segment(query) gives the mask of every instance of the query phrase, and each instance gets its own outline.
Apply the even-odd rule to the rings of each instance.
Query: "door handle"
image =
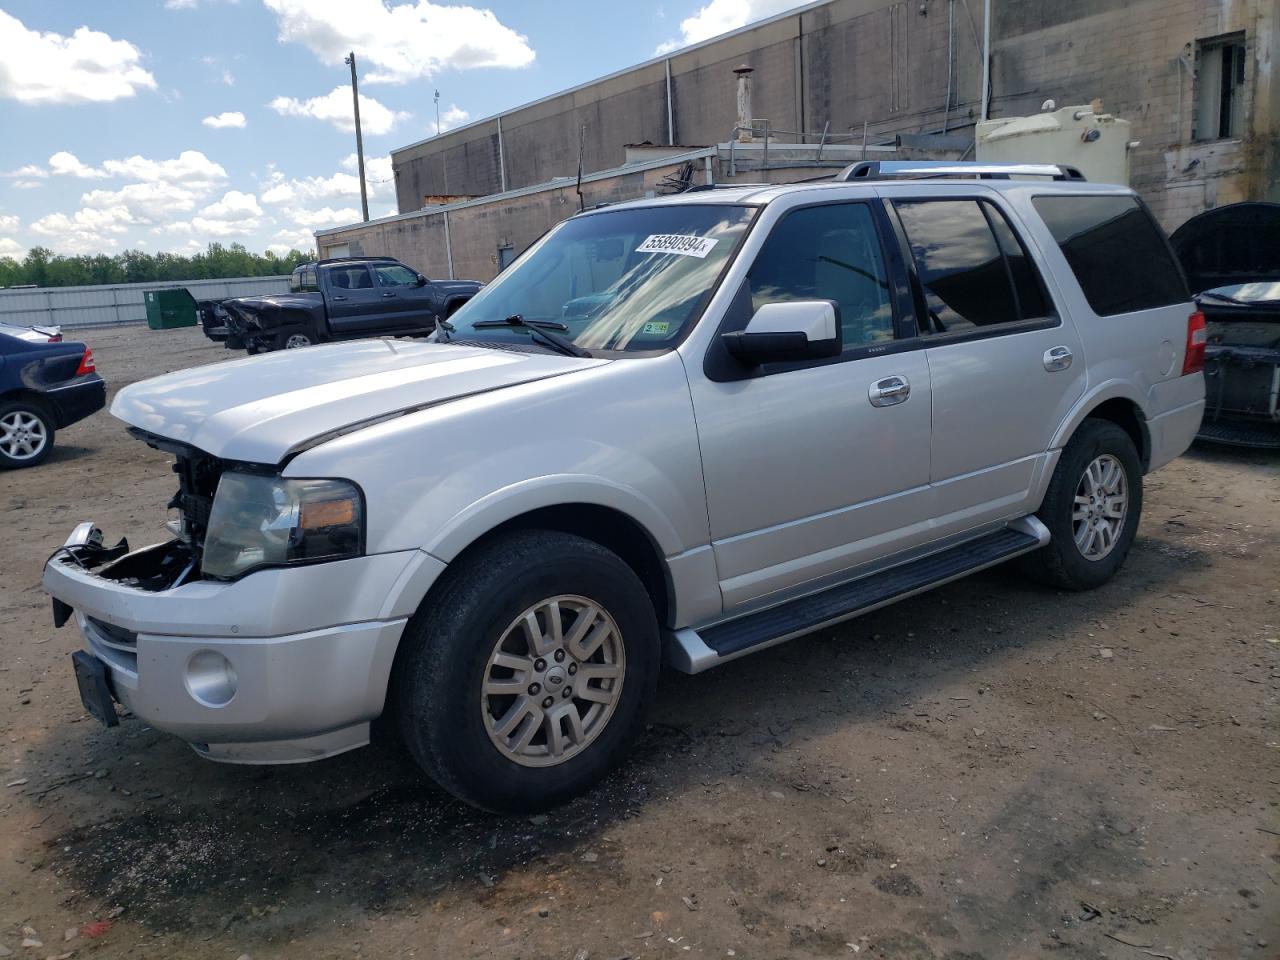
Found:
[[[390,298],[395,297],[395,292],[383,292],[382,295],[383,298]]]
[[[331,298],[336,301],[344,301],[348,299],[346,296],[340,295],[335,295]]]
[[[902,403],[908,399],[910,392],[910,385],[905,376],[890,376],[876,381],[869,386],[868,394],[870,402],[875,407],[886,407]]]
[[[1064,345],[1060,345],[1051,348],[1043,354],[1043,365],[1046,370],[1052,372],[1064,370],[1071,366],[1073,359],[1073,355],[1070,349]]]

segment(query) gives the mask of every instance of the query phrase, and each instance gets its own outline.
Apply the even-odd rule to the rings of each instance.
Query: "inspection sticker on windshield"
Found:
[[[706,258],[719,240],[687,235],[650,235],[635,251],[642,253],[663,253]]]

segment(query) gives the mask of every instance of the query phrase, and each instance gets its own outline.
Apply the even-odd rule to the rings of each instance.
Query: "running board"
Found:
[[[1035,516],[1026,516],[995,532],[902,564],[764,610],[698,630],[683,628],[668,636],[667,661],[674,668],[692,674],[868,612],[1045,546],[1051,537],[1048,530]]]

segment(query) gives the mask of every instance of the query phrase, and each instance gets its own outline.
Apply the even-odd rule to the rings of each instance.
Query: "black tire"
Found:
[[[251,356],[256,355],[263,352],[262,348],[261,348],[255,344],[246,346],[246,353]]]
[[[1062,452],[1037,517],[1049,528],[1052,538],[1047,546],[1023,557],[1019,562],[1024,573],[1038,581],[1060,589],[1077,591],[1095,588],[1111,579],[1123,563],[1131,547],[1140,519],[1143,500],[1142,465],[1131,437],[1115,423],[1088,418],[1076,431]],[[1123,470],[1128,502],[1118,535],[1108,553],[1098,559],[1087,558],[1076,541],[1073,517],[1076,495],[1089,465],[1104,455],[1115,459]]]
[[[0,403],[0,438],[6,435],[5,419],[17,417],[25,421],[29,418],[35,418],[44,432],[44,443],[33,455],[26,455],[20,451],[16,440],[8,444],[0,439],[0,469],[18,469],[36,466],[46,460],[53,448],[55,440],[55,424],[49,411],[41,402],[24,398]],[[9,426],[17,427],[16,421]],[[6,446],[10,446],[10,450],[6,452]]]
[[[404,742],[413,758],[439,785],[469,804],[494,812],[527,813],[557,805],[597,783],[619,762],[634,741],[655,691],[660,667],[660,648],[656,618],[648,593],[632,569],[612,552],[584,538],[553,531],[530,530],[514,532],[480,547],[454,565],[408,625],[396,661],[393,696]],[[576,753],[553,766],[526,766],[499,750],[487,727],[483,689],[492,652],[518,616],[541,601],[568,594],[588,599],[612,616],[625,657],[625,668],[615,706],[595,737]]]

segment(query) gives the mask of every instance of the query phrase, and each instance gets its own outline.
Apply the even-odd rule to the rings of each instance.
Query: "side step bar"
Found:
[[[1026,516],[993,533],[764,610],[698,630],[687,627],[670,634],[666,657],[673,668],[693,674],[909,597],[1047,545],[1050,531],[1034,516]]]

